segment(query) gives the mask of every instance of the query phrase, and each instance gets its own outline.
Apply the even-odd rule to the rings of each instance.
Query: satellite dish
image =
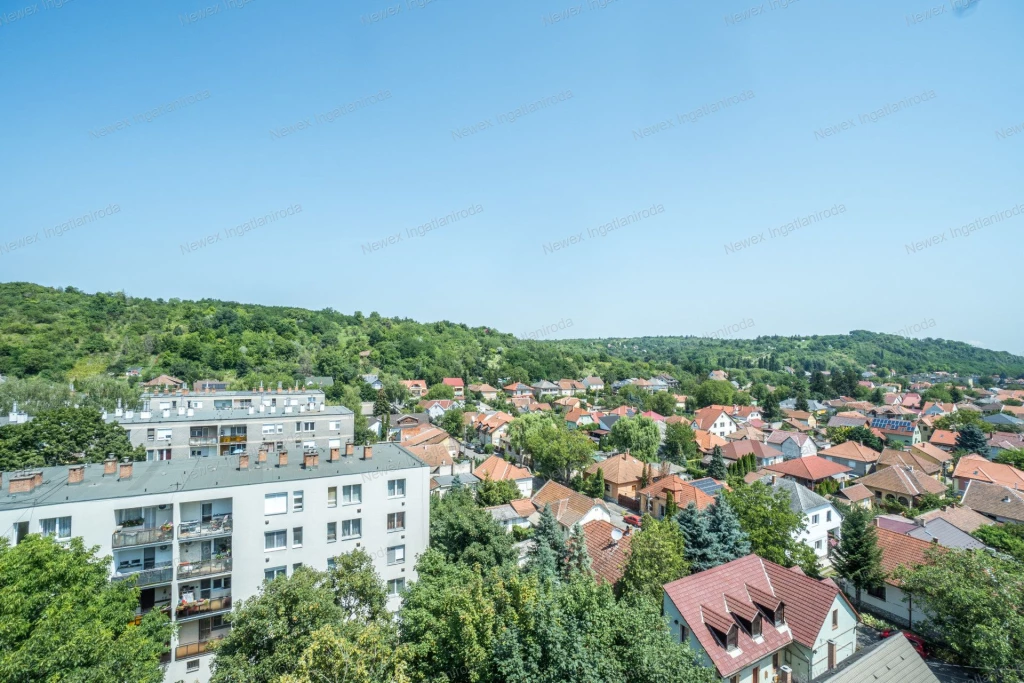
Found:
[[[613,528],[611,532],[611,538],[613,543],[617,543],[624,535],[622,530],[618,528]]]

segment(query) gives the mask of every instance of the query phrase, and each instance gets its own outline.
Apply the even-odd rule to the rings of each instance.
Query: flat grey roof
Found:
[[[336,462],[327,462],[328,449],[319,449],[319,467],[306,469],[302,466],[303,454],[301,450],[289,452],[289,465],[277,467],[277,453],[268,453],[267,463],[260,467],[256,467],[256,453],[250,452],[250,464],[247,470],[238,470],[238,456],[219,456],[133,463],[133,473],[129,479],[122,480],[116,475],[103,476],[104,463],[85,464],[84,482],[68,485],[68,466],[37,468],[29,471],[43,472],[43,483],[29,493],[10,494],[6,480],[0,495],[0,510],[12,510],[38,506],[166,493],[176,493],[278,482],[310,480],[326,477],[359,474],[369,477],[381,476],[386,472],[428,466],[403,447],[393,443],[373,444],[371,460],[362,459],[363,447],[356,447],[354,456],[342,456]],[[4,472],[4,479],[8,480],[19,472]]]
[[[142,394],[142,398],[180,397],[197,398],[229,398],[244,397],[251,398],[296,396],[314,394],[324,395],[323,391],[316,388],[302,388],[298,389],[286,388],[279,391],[275,389],[266,389],[262,391],[240,390],[226,390],[208,391],[202,390],[188,391],[177,389],[165,392],[161,391],[147,391]],[[203,380],[207,381],[217,381],[215,380]]]
[[[256,420],[275,421],[283,418],[299,420],[312,419],[319,415],[353,415],[352,411],[344,406],[325,406],[324,411],[310,410],[299,412],[296,408],[289,413],[285,413],[279,405],[276,412],[272,413],[267,410],[261,413],[256,409],[251,415],[246,408],[215,409],[211,408],[194,409],[194,416],[178,415],[176,409],[171,410],[169,417],[163,417],[160,409],[153,410],[150,418],[144,419],[140,417],[140,412],[136,411],[130,420],[124,416],[118,417],[111,414],[107,414],[107,422],[117,422],[124,425],[134,425],[168,423],[237,420]]]

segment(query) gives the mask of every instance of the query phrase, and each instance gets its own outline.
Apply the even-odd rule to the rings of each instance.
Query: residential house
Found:
[[[665,418],[665,423],[668,424],[681,423],[690,426],[692,423],[692,421],[684,416],[678,415],[673,415]]]
[[[418,428],[403,430],[400,435],[401,444],[408,447],[430,445],[438,445],[442,447],[454,458],[459,452],[459,442],[443,429],[429,425],[423,425]]]
[[[763,443],[766,441],[766,436],[762,430],[750,424],[741,428],[725,437],[727,441],[739,441],[744,440],[755,441]],[[667,422],[671,418],[666,418]]]
[[[454,459],[452,455],[443,444],[432,443],[414,446],[402,443],[402,447],[429,466],[431,475],[454,475]]]
[[[722,454],[725,459],[734,462],[748,454],[753,454],[756,459],[758,468],[766,467],[773,464],[781,463],[784,459],[782,451],[772,446],[759,441],[741,440],[737,441],[730,441],[726,446],[722,447]]]
[[[979,480],[987,483],[996,484],[1013,489],[1024,489],[1024,473],[1010,465],[992,462],[977,454],[970,454],[961,457],[954,470],[953,477],[956,489],[961,492],[965,490],[969,481],[974,480]]]
[[[567,425],[570,429],[578,428],[590,424],[594,424],[595,421],[591,413],[586,412],[578,408],[574,408],[565,413],[565,418]]]
[[[1024,421],[1018,418],[1004,412],[1000,412],[982,418],[984,422],[999,427],[1020,427],[1024,425]]]
[[[465,385],[463,378],[443,378],[442,383],[448,386],[452,387],[455,399],[464,399]]]
[[[395,414],[388,416],[389,422],[389,429],[386,435],[382,433],[383,421],[381,416],[369,416],[367,423],[367,428],[378,436],[381,441],[402,441],[401,435],[405,430],[417,429],[424,425],[429,425],[429,415],[425,413],[415,413],[411,414]]]
[[[836,584],[829,579],[817,580],[805,575],[797,568],[787,569],[752,554],[664,585],[663,612],[675,637],[696,652],[701,664],[714,667],[726,683],[774,681],[791,672],[795,681],[808,681],[830,670],[855,653],[858,615]]]
[[[787,422],[791,420],[799,424],[812,429],[817,426],[817,422],[814,416],[810,412],[793,409],[795,410],[783,410],[783,414],[788,418]]]
[[[436,421],[442,418],[449,410],[456,409],[461,409],[464,405],[462,401],[456,401],[444,399],[435,399],[431,400],[423,400],[418,403],[418,408],[430,416],[431,421]]]
[[[581,404],[581,400],[573,396],[564,396],[552,402],[555,408],[563,412],[567,412],[575,408],[578,408]]]
[[[808,435],[796,432],[777,430],[770,434],[765,442],[781,450],[786,460],[813,456],[817,454],[818,450],[814,442]]]
[[[1012,450],[1024,448],[1024,434],[1005,432],[996,432],[988,436],[988,451],[986,455],[990,460],[994,460],[1003,450]]]
[[[706,455],[711,454],[715,447],[722,447],[726,446],[728,442],[720,436],[704,430],[698,429],[694,429],[694,438],[699,451]]]
[[[900,466],[920,472],[941,482],[941,466],[928,458],[918,455],[913,451],[901,451],[885,448],[878,458],[877,469],[881,469],[891,466]]]
[[[902,590],[902,583],[891,575],[899,567],[913,568],[929,563],[926,552],[934,546],[930,542],[911,537],[901,533],[880,527],[876,528],[877,542],[882,554],[881,561],[882,568],[887,577],[880,588],[861,591],[861,609],[870,612],[887,620],[912,629],[927,618],[927,614],[920,602]],[[841,579],[849,594],[854,594],[854,588]]]
[[[708,380],[719,381],[724,381],[728,380],[728,372],[721,370],[715,370],[710,372],[708,376]]]
[[[133,366],[127,368],[125,372],[125,377],[140,377],[142,373],[143,368],[139,366]],[[0,383],[2,383],[2,376],[0,376]]]
[[[829,411],[833,407],[825,403],[820,402],[813,399],[808,399],[808,411],[814,414],[823,413]],[[785,410],[796,410],[796,398],[790,398],[780,402],[780,409]]]
[[[973,534],[979,528],[993,524],[993,521],[984,515],[968,507],[961,505],[949,505],[917,515],[914,519],[926,522],[938,519],[942,519],[969,534]]]
[[[961,500],[962,505],[971,509],[997,522],[1006,523],[1024,523],[1024,492],[979,480],[970,480]]]
[[[604,391],[605,385],[603,381],[600,377],[592,376],[588,376],[581,381],[587,391],[594,392],[599,392]]]
[[[574,525],[578,523],[582,525],[594,520],[602,520],[610,523],[611,519],[609,510],[603,501],[586,496],[549,479],[532,498],[532,502],[537,509],[542,511],[548,505],[556,519],[564,529],[571,530]]]
[[[902,633],[898,632],[864,648],[841,665],[834,674],[822,679],[818,683],[911,683],[940,683],[924,660]]]
[[[490,479],[494,481],[513,481],[519,489],[523,497],[528,498],[533,494],[533,476],[530,470],[511,463],[496,455],[491,455],[472,471],[474,475],[481,480]]]
[[[686,407],[691,399],[688,396],[679,394],[672,394],[676,402],[676,410],[686,410]]]
[[[916,424],[907,420],[898,420],[883,418],[876,418],[871,421],[871,427],[879,430],[885,437],[888,441],[898,441],[908,446],[922,442],[920,431]]]
[[[839,490],[834,496],[842,503],[852,506],[871,508],[874,495],[871,490],[858,483],[854,483]]]
[[[850,468],[812,454],[811,456],[786,460],[781,463],[768,466],[764,468],[781,476],[787,477],[809,488],[813,488],[827,479],[835,479],[839,481],[849,478]]]
[[[535,397],[539,400],[549,397],[558,396],[560,393],[560,389],[558,385],[546,380],[541,380],[534,384],[533,384],[531,388]]]
[[[922,442],[911,447],[910,452],[919,458],[928,460],[939,466],[941,474],[947,475],[951,473],[953,464],[953,460],[951,454],[927,442]]]
[[[513,416],[501,411],[492,411],[484,413],[479,413],[471,417],[471,426],[476,434],[478,442],[485,446],[489,444],[501,450],[508,449],[508,428],[513,420]]]
[[[479,485],[480,481],[477,477],[470,473],[468,474],[444,475],[436,475],[431,478],[430,489],[430,493],[439,497],[443,497],[453,486],[456,479],[460,481],[461,485],[474,490]]]
[[[622,577],[631,552],[631,535],[622,531],[606,520],[596,519],[583,524],[582,528],[592,569],[597,581],[615,586]]]
[[[519,382],[515,382],[503,387],[504,392],[510,396],[514,397],[531,396],[533,395],[533,390],[529,385]]]
[[[917,409],[921,408],[922,397],[916,393],[908,393],[903,395],[901,404],[905,407],[912,409]],[[886,391],[897,391],[898,388],[891,385],[886,385]],[[952,404],[944,404],[948,406]]]
[[[989,548],[984,543],[947,521],[941,518],[926,520],[915,518],[915,527],[907,532],[908,536],[940,545],[945,548],[967,550],[984,550]]]
[[[891,465],[877,470],[873,473],[858,479],[857,482],[872,491],[876,501],[893,500],[906,507],[913,508],[924,494],[930,493],[945,498],[946,487],[935,479],[918,470],[902,465]]]
[[[470,384],[468,388],[471,393],[480,394],[481,398],[486,401],[493,400],[497,398],[498,391],[499,390],[485,383],[483,384]]]
[[[856,476],[864,476],[873,470],[879,459],[879,453],[874,450],[855,441],[846,441],[838,445],[821,451],[818,455],[831,461],[849,467]]]
[[[422,398],[428,391],[428,387],[426,381],[421,379],[413,379],[409,380],[401,380],[401,383],[406,387],[413,398]]]
[[[830,545],[828,540],[839,531],[842,521],[841,515],[831,502],[806,487],[787,479],[776,479],[772,486],[775,491],[785,491],[789,496],[791,510],[803,518],[805,526],[804,530],[796,535],[796,540],[812,549],[820,562],[827,565]]]
[[[639,495],[641,513],[649,513],[658,519],[663,518],[667,501],[667,494],[671,492],[676,505],[679,509],[687,507],[692,501],[700,511],[704,509],[715,502],[715,497],[694,485],[690,482],[686,482],[677,475],[669,475],[640,490]]]
[[[719,437],[723,438],[729,434],[736,431],[739,427],[737,423],[728,413],[725,406],[721,406],[714,405],[697,410],[693,422],[693,428],[707,431]]]
[[[334,379],[330,376],[307,376],[304,381],[307,388],[315,387],[322,389],[334,386]]]
[[[628,451],[608,457],[602,461],[594,463],[588,467],[586,471],[588,475],[595,475],[599,470],[602,472],[605,485],[605,497],[613,501],[618,501],[620,495],[630,498],[636,498],[646,464],[628,453]]]
[[[572,379],[560,379],[557,383],[559,389],[559,393],[563,396],[574,396],[586,393],[587,387],[580,381]]]
[[[926,401],[921,411],[921,416],[942,416],[956,412],[957,408],[956,404]],[[905,401],[903,405],[907,405]]]
[[[851,416],[840,415],[838,414],[828,419],[827,428],[858,427],[864,427],[866,428],[870,426],[870,420],[863,415]]]
[[[932,445],[940,449],[948,452],[953,450],[956,446],[957,432],[947,430],[937,429],[931,435],[928,442]]]
[[[530,518],[536,511],[528,499],[520,499],[506,504],[486,507],[483,509],[491,514],[493,518],[501,524],[507,533],[511,533],[514,527],[527,528],[531,525]]]
[[[375,390],[379,390],[383,388],[383,383],[380,379],[378,375],[374,374],[364,374],[361,376],[364,383],[368,384],[371,388]]]
[[[162,374],[157,377],[146,382],[143,382],[141,386],[151,388],[164,388],[174,390],[183,388],[185,384],[183,380],[164,374]]]

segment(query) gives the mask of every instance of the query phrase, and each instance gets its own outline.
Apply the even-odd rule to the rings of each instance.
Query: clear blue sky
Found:
[[[856,328],[895,333],[928,322],[916,335],[942,337],[1023,353],[1024,319],[1017,312],[1016,277],[1024,239],[1022,214],[953,237],[976,218],[1024,204],[1023,2],[991,0],[924,16],[939,0],[807,0],[754,4],[747,0],[696,3],[641,0],[535,2],[238,0],[199,0],[41,2],[34,13],[12,20],[30,0],[0,0],[0,146],[5,205],[1,219],[0,247],[0,279],[167,298],[216,298],[489,325],[521,335],[562,320],[573,322],[554,337],[704,334],[747,319],[755,324],[740,335],[842,333]],[[302,211],[230,238],[227,233],[250,219],[298,204]],[[840,204],[844,211],[783,236],[779,226]],[[114,204],[120,210],[57,236],[52,227]],[[600,236],[599,225],[660,204],[663,210]],[[418,235],[415,227],[472,206],[483,211]],[[699,117],[686,114],[749,90],[748,99]],[[557,99],[513,121],[498,116],[551,96]],[[359,100],[364,106],[328,119],[322,116]],[[215,233],[222,239],[204,246],[183,247]],[[198,94],[199,98],[168,111],[168,103]],[[945,241],[908,248],[941,233]],[[148,123],[143,113],[165,107]],[[488,120],[476,133],[461,130]]]

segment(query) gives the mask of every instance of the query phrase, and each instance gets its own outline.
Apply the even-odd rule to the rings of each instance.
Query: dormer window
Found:
[[[753,638],[758,638],[762,636],[762,616],[758,613],[754,618],[754,619],[751,623],[751,634]]]
[[[774,624],[777,628],[782,626],[786,624],[785,617],[785,607],[781,603],[775,611],[774,616]]]
[[[729,630],[726,636],[726,650],[729,651],[735,650],[738,646],[738,627],[734,625]]]

